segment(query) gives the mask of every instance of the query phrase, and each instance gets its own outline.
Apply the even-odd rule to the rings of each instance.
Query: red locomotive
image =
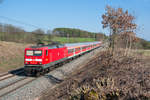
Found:
[[[87,42],[85,43],[75,43],[63,45],[59,44],[41,45],[29,47],[30,48],[25,48],[24,61],[24,65],[25,72],[29,75],[38,75],[44,72],[49,72],[50,68],[55,65],[58,64],[59,64],[65,61],[73,58],[77,56],[82,55],[82,54],[92,50],[101,46],[101,42]]]

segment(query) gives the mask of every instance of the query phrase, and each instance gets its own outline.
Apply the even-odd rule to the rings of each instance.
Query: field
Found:
[[[146,56],[150,56],[150,50],[137,50],[136,53],[140,55],[148,57]]]

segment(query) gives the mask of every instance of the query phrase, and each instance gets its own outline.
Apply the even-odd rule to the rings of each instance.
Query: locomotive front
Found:
[[[25,55],[24,64],[27,65],[41,65],[42,63],[42,50],[36,50],[30,49],[32,50],[25,50]]]
[[[36,73],[41,71],[42,69],[43,64],[43,60],[44,52],[43,54],[44,50],[41,48],[42,49],[37,48],[39,49],[31,48],[27,48],[25,49],[24,60],[24,69],[26,73],[26,74],[30,75],[28,74],[34,74],[32,73],[36,74]]]

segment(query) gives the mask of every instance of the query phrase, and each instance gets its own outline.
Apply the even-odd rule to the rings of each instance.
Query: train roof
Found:
[[[77,43],[68,43],[64,45],[69,48],[74,47],[82,46],[94,44],[101,43],[100,41],[97,41],[93,42],[89,42]]]

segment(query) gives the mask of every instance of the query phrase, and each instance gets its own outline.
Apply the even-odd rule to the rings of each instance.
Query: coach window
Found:
[[[73,53],[73,49],[69,49],[68,52],[69,53]]]
[[[80,49],[81,48],[76,48],[76,51],[79,51]]]
[[[83,49],[86,49],[86,46],[84,46]]]

